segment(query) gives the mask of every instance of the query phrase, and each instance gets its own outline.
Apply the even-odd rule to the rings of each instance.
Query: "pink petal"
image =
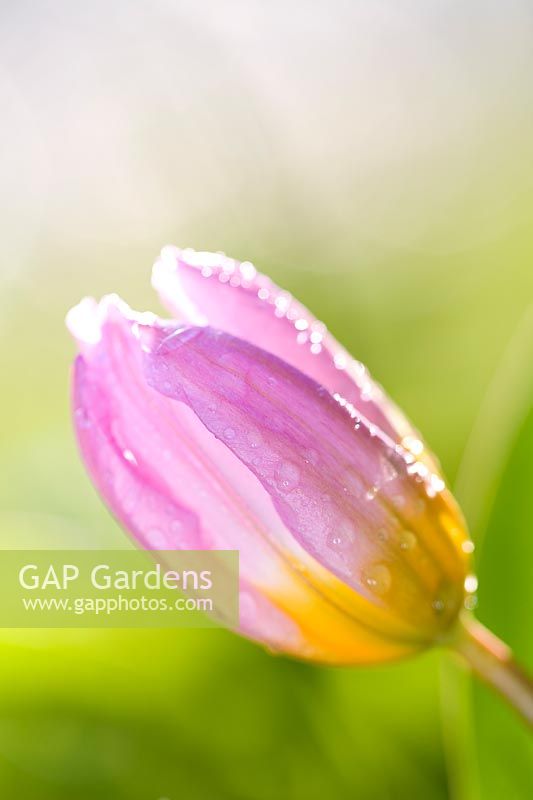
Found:
[[[261,536],[261,530],[266,527],[281,541],[289,536],[265,492],[249,470],[205,428],[190,409],[167,398],[147,385],[143,375],[139,324],[159,324],[152,315],[135,315],[118,298],[110,297],[99,304],[86,300],[69,314],[69,325],[80,343],[81,354],[75,362],[73,398],[75,428],[83,458],[94,483],[115,516],[145,549],[239,549],[242,598],[241,631],[275,648],[298,654],[304,649],[301,633],[292,620],[271,602],[261,589],[266,586],[283,591],[285,576],[284,565]]]
[[[352,358],[327,330],[307,309],[261,274],[248,262],[240,263],[221,254],[205,253],[166,247],[154,267],[152,282],[163,302],[177,318],[199,325],[208,324],[244,339],[282,358],[327,388],[330,393],[339,395],[356,407],[361,415],[407,449],[436,469],[436,461],[433,455],[424,453],[420,435],[403,414],[371,377],[364,365]]]
[[[451,537],[449,519],[461,519],[442,481],[379,430],[367,425],[350,406],[336,401],[324,387],[275,356],[233,336],[207,327],[175,330],[148,329],[146,365],[148,383],[164,395],[187,405],[213,434],[243,463],[267,491],[281,519],[301,548],[367,600],[408,625],[416,618],[419,630],[435,630],[435,599],[448,592],[446,615],[453,617],[462,599],[463,562]],[[284,539],[284,547],[291,548],[291,542]]]

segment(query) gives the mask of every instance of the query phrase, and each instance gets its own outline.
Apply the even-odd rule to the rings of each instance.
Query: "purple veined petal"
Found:
[[[368,611],[373,627],[353,616],[352,608],[359,598],[348,590],[350,612],[331,603],[323,594],[332,585],[341,595],[345,587],[326,571],[302,548],[280,518],[269,496],[251,470],[223,443],[212,434],[190,407],[168,398],[148,385],[143,372],[145,337],[166,336],[171,329],[149,314],[136,314],[114,295],[98,303],[87,299],[69,313],[67,322],[82,351],[75,364],[73,400],[75,427],[82,455],[94,484],[116,517],[143,547],[153,549],[238,549],[240,553],[241,598],[241,632],[273,648],[297,656],[335,663],[366,663],[397,658],[420,649],[420,637],[403,638],[406,631],[412,635],[412,626],[396,626],[392,637],[382,638],[383,618]],[[253,450],[260,444],[259,430],[247,425],[247,442]],[[228,375],[226,386],[237,396],[242,388],[239,376]],[[181,330],[183,346],[196,335],[195,330]],[[306,573],[313,574],[313,581],[307,580]],[[160,376],[166,368],[160,363]]]
[[[435,456],[427,451],[419,433],[373,379],[364,365],[352,357],[305,307],[263,275],[249,262],[240,263],[224,255],[170,247],[163,248],[161,256],[154,266],[152,282],[165,306],[178,318],[195,325],[209,325],[246,340],[282,358],[357,408],[359,413],[419,459],[423,460],[436,472],[439,468]]]
[[[441,614],[443,627],[456,613],[461,601],[465,562],[455,538],[466,539],[461,517],[442,480],[377,429],[358,418],[354,409],[336,401],[325,388],[277,357],[227,333],[205,327],[162,331],[150,328],[145,357],[147,380],[157,391],[191,408],[205,426],[256,476],[270,496],[278,514],[301,548],[368,602],[406,623],[416,619],[419,630],[434,631],[436,609]]]

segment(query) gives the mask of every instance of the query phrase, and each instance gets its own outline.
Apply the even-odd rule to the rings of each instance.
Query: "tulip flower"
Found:
[[[172,319],[134,312],[114,294],[98,302],[87,298],[69,312],[67,323],[79,346],[73,381],[74,422],[82,457],[94,484],[114,515],[143,549],[237,549],[240,555],[240,632],[278,652],[313,661],[339,665],[369,664],[395,660],[444,643],[461,652],[479,673],[531,717],[531,696],[526,679],[510,662],[509,652],[470,616],[477,584],[471,565],[473,547],[461,511],[447,487],[437,461],[421,437],[360,362],[353,359],[303,306],[259,273],[250,262],[239,263],[223,255],[165,248],[153,271],[153,284]]]

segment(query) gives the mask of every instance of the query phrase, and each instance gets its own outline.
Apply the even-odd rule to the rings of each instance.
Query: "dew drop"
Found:
[[[250,429],[247,433],[248,442],[251,448],[256,449],[260,447],[263,442],[262,438],[258,431],[254,429]]]
[[[337,353],[334,357],[334,363],[336,368],[340,370],[344,370],[346,368],[347,364],[347,360],[346,356],[342,353]]]
[[[410,463],[407,469],[408,474],[414,476],[415,480],[419,482],[427,478],[429,472],[428,467],[424,464],[418,461],[414,461]]]
[[[415,512],[420,515],[424,514],[426,510],[426,501],[421,498],[417,500],[416,499],[414,509],[415,507]]]
[[[82,407],[80,407],[75,410],[75,419],[77,424],[79,428],[85,429],[90,428],[91,424],[87,411]]]
[[[436,598],[432,603],[432,607],[435,612],[435,613],[439,615],[443,613],[445,608],[445,604],[443,600],[440,598]]]
[[[390,588],[392,580],[390,570],[386,565],[377,563],[367,566],[362,573],[362,578],[367,587],[371,589],[375,594],[382,595],[387,593]]]
[[[366,495],[365,495],[367,500],[373,500],[376,496],[379,490],[378,486],[374,485],[367,490]]]
[[[415,437],[409,435],[404,437],[401,443],[403,447],[414,455],[419,457],[422,453],[424,448],[423,442]]]
[[[461,549],[462,549],[464,553],[471,554],[474,552],[475,548],[475,543],[470,540],[466,540],[462,542]]]
[[[416,544],[417,540],[415,535],[412,531],[404,530],[400,535],[400,550],[407,551],[412,549]]]
[[[404,495],[399,495],[399,494],[392,497],[394,505],[398,508],[402,508],[404,507],[406,503],[406,499]]]
[[[166,539],[163,533],[158,529],[155,528],[147,532],[147,537],[149,546],[155,549],[164,549],[166,545]]]
[[[300,479],[300,470],[295,463],[288,461],[283,461],[276,471],[275,477],[278,488],[284,492],[289,492],[298,486]]]
[[[361,386],[361,401],[370,401],[373,397],[373,388],[372,384],[369,380],[365,380]]]
[[[358,472],[352,467],[347,467],[341,476],[341,479],[343,483],[343,492],[347,494],[352,493],[359,497],[364,497],[366,491],[366,487]]]
[[[435,613],[440,615],[445,612],[448,608],[454,607],[458,599],[457,594],[457,588],[454,584],[444,583],[439,587],[432,603],[432,607]]]
[[[223,435],[225,439],[230,440],[234,438],[235,436],[235,430],[230,427],[226,427],[228,428],[224,429]]]
[[[132,490],[128,490],[122,499],[122,508],[126,513],[130,513],[135,507],[137,500],[137,494]]]
[[[201,329],[193,326],[180,325],[167,336],[157,347],[156,353],[165,353],[174,352],[181,348],[189,342],[197,337],[201,334]]]
[[[132,451],[128,449],[124,449],[122,453],[123,456],[125,460],[134,465],[137,465],[137,460],[135,456]]]
[[[398,473],[393,464],[387,458],[383,457],[381,459],[381,466],[383,478],[384,482],[389,482],[398,477]]]
[[[309,463],[313,465],[317,464],[319,459],[317,451],[313,449],[309,449],[304,452],[304,459],[305,463]]]
[[[331,549],[336,550],[342,549],[343,541],[341,537],[336,533],[329,533],[327,539],[327,544]]]
[[[425,487],[427,496],[431,499],[435,498],[437,494],[445,488],[444,482],[438,476],[432,475],[428,478],[425,478]],[[420,480],[419,477],[415,479]]]
[[[467,596],[464,601],[464,607],[468,610],[473,610],[477,607],[478,603],[478,599],[476,595],[472,594]]]
[[[355,542],[356,536],[355,530],[352,524],[347,519],[338,525],[331,531],[329,533],[326,540],[327,546],[338,552],[345,552],[350,550]]]
[[[471,594],[477,590],[478,586],[478,581],[476,575],[470,574],[465,578],[464,585],[465,591]]]

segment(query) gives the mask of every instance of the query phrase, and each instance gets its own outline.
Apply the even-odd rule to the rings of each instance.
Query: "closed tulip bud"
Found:
[[[144,549],[237,549],[240,554],[240,632],[274,649],[297,657],[334,664],[359,664],[391,661],[451,639],[465,605],[471,605],[477,582],[471,572],[472,545],[461,512],[445,484],[438,464],[421,437],[359,362],[354,360],[307,310],[245,262],[240,264],[224,256],[166,248],[154,268],[153,284],[174,318],[171,322],[133,312],[114,295],[97,302],[86,300],[69,312],[68,324],[81,349],[75,365],[73,395],[75,427],[83,459],[95,485],[113,513]]]

